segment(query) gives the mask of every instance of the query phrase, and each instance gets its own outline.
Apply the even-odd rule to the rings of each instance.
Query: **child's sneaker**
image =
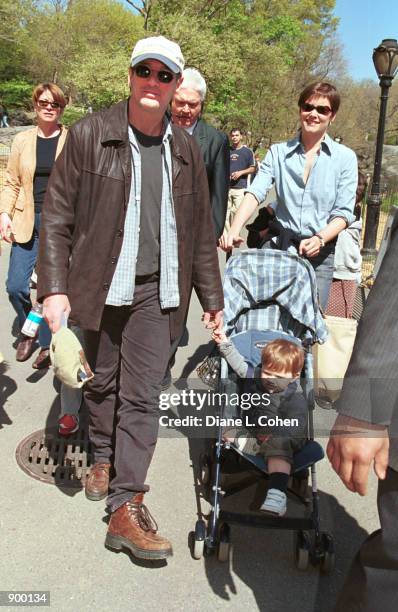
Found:
[[[65,414],[59,419],[58,424],[58,431],[59,435],[64,436],[68,436],[76,432],[79,428],[79,418],[74,415],[69,414]]]
[[[287,498],[286,494],[278,489],[269,489],[266,497],[260,509],[262,511],[268,512],[280,516],[284,516],[286,512],[287,506]]]

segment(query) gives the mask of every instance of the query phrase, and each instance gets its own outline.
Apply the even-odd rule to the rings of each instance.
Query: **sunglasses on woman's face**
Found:
[[[315,109],[317,113],[321,115],[328,115],[332,113],[332,109],[328,106],[318,105],[313,105],[309,103],[303,103],[301,106],[301,110],[304,112],[311,112]]]
[[[43,100],[39,99],[37,102],[38,106],[43,109],[48,107],[49,105],[51,108],[52,109],[58,109],[60,108],[60,104],[57,102],[52,102],[48,100]]]
[[[162,84],[169,84],[173,80],[175,75],[171,72],[167,70],[161,70],[157,71],[152,69],[148,66],[144,64],[141,64],[133,68],[133,70],[138,77],[144,79],[148,79],[152,74],[156,75],[158,82]]]

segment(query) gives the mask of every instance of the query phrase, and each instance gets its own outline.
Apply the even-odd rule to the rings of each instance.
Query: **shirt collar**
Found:
[[[164,116],[163,124],[164,128],[163,143],[166,143],[166,141],[170,141],[172,137],[172,132],[171,121],[167,115]]]
[[[193,135],[193,133],[197,125],[198,121],[197,119],[192,125],[188,127],[184,127],[185,130],[188,134]]]
[[[168,141],[169,143],[172,138],[171,120],[165,115],[163,122],[163,133],[162,144],[166,144]],[[134,131],[129,123],[128,129],[130,144],[134,146],[138,151],[138,147],[134,133]]]
[[[298,132],[296,136],[290,140],[286,142],[287,153],[285,157],[291,156],[295,151],[299,149],[299,152],[303,152],[303,147],[300,138],[300,132]],[[332,155],[335,150],[335,147],[339,145],[326,133],[321,143],[321,150],[325,151],[327,154]]]

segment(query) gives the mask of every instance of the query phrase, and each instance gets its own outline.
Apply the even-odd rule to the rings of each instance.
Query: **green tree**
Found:
[[[24,30],[24,26],[26,22],[34,12],[34,4],[33,0],[1,0],[0,7],[0,80],[5,80],[18,77],[23,69],[23,56],[22,41]]]

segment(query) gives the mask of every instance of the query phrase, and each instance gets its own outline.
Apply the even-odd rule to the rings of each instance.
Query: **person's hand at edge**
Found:
[[[4,212],[0,214],[0,235],[2,239],[6,242],[10,243],[14,242],[12,221],[7,213]]]
[[[338,415],[331,432],[326,452],[332,467],[349,490],[358,493],[363,496],[367,493],[367,486],[370,467],[373,463],[375,473],[379,479],[385,479],[388,465],[389,437],[387,428],[382,425],[378,425],[343,415]]]

